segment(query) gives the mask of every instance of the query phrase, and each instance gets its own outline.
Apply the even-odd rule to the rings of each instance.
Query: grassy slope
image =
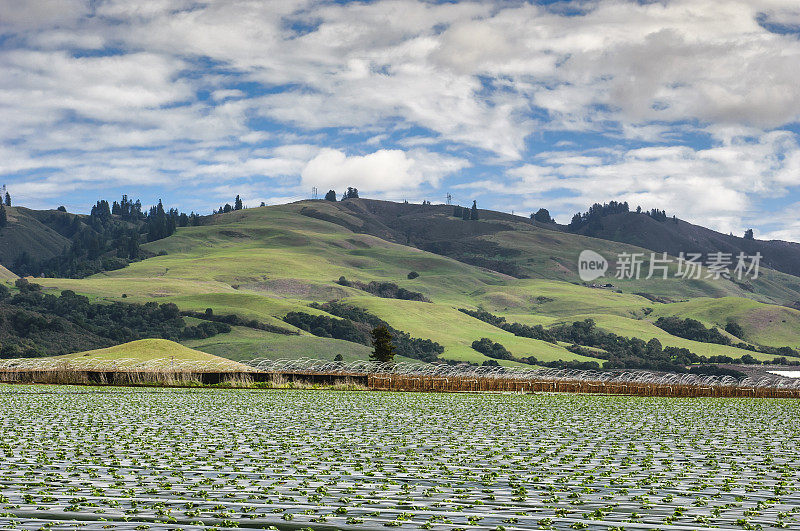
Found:
[[[184,309],[202,310],[211,306],[217,314],[234,313],[288,327],[279,319],[290,310],[312,311],[306,304],[342,297],[365,307],[398,328],[417,336],[438,341],[446,347],[444,357],[479,362],[487,359],[470,348],[471,341],[485,336],[502,343],[517,356],[533,355],[543,360],[579,358],[562,347],[514,336],[457,312],[455,308],[483,306],[498,313],[523,316],[544,323],[573,318],[615,316],[629,319],[605,319],[602,326],[621,335],[638,335],[646,340],[664,332],[630,325],[629,320],[643,316],[645,307],[667,312],[679,305],[661,305],[638,295],[584,287],[565,282],[537,279],[520,280],[365,234],[355,233],[342,226],[298,214],[304,203],[244,210],[217,217],[212,225],[183,228],[171,237],[145,246],[151,251],[169,253],[115,271],[80,280],[42,279],[41,283],[54,288],[67,288],[105,300],[111,300],[144,301],[174,302]],[[333,357],[340,347],[305,334],[300,336],[252,337],[240,333],[187,344],[239,359],[254,353],[278,357]],[[354,288],[341,287],[333,281],[343,275],[352,280],[395,282],[406,288],[424,293],[434,304],[379,299]],[[341,352],[347,359],[366,356],[364,348],[349,343],[350,350]],[[568,247],[559,251],[568,256],[576,243],[561,243]],[[556,237],[584,238],[538,229]],[[413,281],[405,277],[413,269],[422,275]],[[337,207],[321,204],[335,214]]]
[[[39,221],[36,217],[34,211],[21,207],[6,207],[8,224],[0,230],[0,263],[7,267],[11,267],[16,259],[24,252],[37,259],[47,259],[61,253],[63,249],[71,244],[69,240]]]
[[[468,262],[474,254],[518,270],[518,276],[577,282],[577,260],[581,250],[590,249],[598,252],[609,260],[611,268],[602,282],[610,282],[627,293],[643,292],[673,298],[739,296],[770,303],[791,304],[800,300],[800,280],[796,277],[765,269],[757,280],[738,283],[727,280],[686,280],[678,278],[631,280],[614,278],[616,256],[622,252],[639,253],[649,259],[651,251],[643,247],[559,231],[553,226],[534,225],[526,218],[497,212],[480,210],[480,219],[467,221],[451,217],[452,207],[408,205],[372,200],[355,200],[335,203],[315,203],[307,209],[316,210],[315,214],[367,233],[383,236],[402,243],[408,242],[421,248],[429,248],[450,256],[460,256]],[[672,228],[673,225],[657,223],[658,228]],[[634,216],[644,222],[652,221],[645,216]],[[671,278],[677,270],[672,267]],[[646,275],[647,263],[642,267]]]
[[[333,359],[337,354],[341,354],[345,362],[368,359],[372,349],[366,346],[336,339],[316,337],[312,335],[292,336],[280,335],[242,327],[233,327],[232,333],[219,335],[210,338],[185,341],[184,344],[188,347],[231,359],[239,361],[249,360],[258,357],[274,359],[307,357],[313,359]],[[395,360],[412,362],[416,360],[399,356]],[[291,356],[286,355],[291,351]]]
[[[609,272],[599,281],[612,283],[614,287],[628,293],[644,293],[678,300],[697,297],[720,297],[731,296],[749,298],[763,302],[787,304],[800,300],[800,279],[790,275],[762,268],[758,279],[739,283],[724,279],[714,280],[704,278],[687,280],[673,277],[677,272],[676,266],[672,265],[668,279],[614,279],[616,268],[615,257],[622,252],[640,252],[649,259],[651,251],[626,244],[532,227],[524,230],[499,232],[482,238],[497,243],[505,248],[516,250],[520,254],[513,259],[531,276],[568,281],[577,281],[576,266],[578,256],[583,249],[596,250],[609,261]],[[646,261],[641,269],[646,274],[649,268]]]
[[[568,316],[579,312],[586,313],[607,313],[628,316],[642,315],[644,308],[653,307],[653,302],[638,295],[619,293],[606,289],[590,288],[569,283],[535,279],[513,280],[499,286],[488,286],[471,294],[475,304],[481,304],[487,309],[500,312],[509,312],[555,316]]]
[[[700,321],[709,326],[716,326],[723,328],[730,317],[744,328],[745,337],[748,341],[771,346],[800,346],[800,311],[784,307],[759,303],[751,300],[731,297],[717,299],[700,298],[685,302],[667,305],[656,309],[654,315],[674,315],[684,318],[692,318]]]
[[[229,360],[208,353],[195,350],[171,341],[162,339],[144,339],[106,348],[59,356],[54,358],[69,360],[87,357],[108,360],[118,360],[129,359],[144,362],[160,359],[173,359],[177,361],[187,360],[209,362],[229,362]],[[235,363],[225,363],[230,368],[240,368],[245,371],[246,367]]]
[[[570,323],[578,319],[593,318],[599,328],[629,337],[656,338],[665,346],[670,346],[688,349],[696,354],[706,356],[722,355],[737,358],[743,354],[743,350],[729,346],[698,342],[674,336],[657,327],[651,322],[647,320],[637,320],[614,315],[585,314],[573,316],[564,322]],[[761,360],[772,360],[775,356],[752,352],[748,352],[754,357]]]
[[[4,281],[13,280],[20,278],[17,275],[10,271],[6,268],[4,266],[0,265],[0,281]]]
[[[411,301],[397,301],[372,297],[354,297],[345,300],[381,316],[393,327],[407,331],[411,334],[429,338],[445,346],[448,358],[463,361],[480,362],[486,358],[471,348],[471,341],[485,337],[502,344],[511,352],[518,357],[533,355],[545,362],[560,359],[573,359],[588,361],[592,359],[573,354],[562,347],[545,342],[516,336],[444,305],[436,305]]]

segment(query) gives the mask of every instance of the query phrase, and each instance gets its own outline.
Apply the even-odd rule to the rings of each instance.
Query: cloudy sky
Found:
[[[35,208],[66,207],[84,213],[96,199],[129,195],[205,213],[240,192],[249,206],[308,198],[314,185],[322,192],[356,185],[364,196],[398,200],[443,202],[449,192],[457,202],[525,214],[544,206],[562,223],[594,202],[622,199],[737,235],[752,225],[758,237],[800,240],[800,4],[795,0],[726,0],[478,2],[387,1],[349,2],[238,0],[31,0],[0,2],[0,182],[7,182],[16,203]]]

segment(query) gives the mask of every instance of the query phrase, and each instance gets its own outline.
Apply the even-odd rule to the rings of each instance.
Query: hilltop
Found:
[[[225,371],[247,371],[252,369],[242,364],[217,356],[189,348],[171,341],[160,339],[145,339],[105,348],[86,351],[43,359],[52,359],[70,361],[78,361],[84,359],[88,359],[100,361],[118,362],[125,365],[136,365],[151,362],[162,362],[168,365],[171,362],[178,363],[186,361],[203,363],[211,365]]]
[[[757,252],[763,256],[762,265],[773,270],[796,276],[800,275],[800,244],[778,240],[759,240],[725,234],[675,218],[671,218],[661,221],[643,213],[628,212],[607,215],[594,219],[576,231],[577,234],[634,245],[659,252],[665,252],[676,257],[680,252],[689,253],[698,253],[721,252],[736,255],[741,252],[752,256]],[[559,226],[559,230],[566,230],[566,226]]]

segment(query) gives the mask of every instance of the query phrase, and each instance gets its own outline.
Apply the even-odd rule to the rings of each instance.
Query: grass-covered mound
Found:
[[[89,358],[107,361],[120,361],[125,360],[132,364],[150,362],[157,360],[164,360],[167,368],[169,367],[169,362],[198,362],[198,364],[207,362],[224,364],[224,371],[251,371],[250,367],[224,358],[186,347],[178,343],[163,339],[143,339],[110,347],[54,357],[54,359],[69,360],[78,360],[84,358]],[[186,367],[185,363],[180,365]]]

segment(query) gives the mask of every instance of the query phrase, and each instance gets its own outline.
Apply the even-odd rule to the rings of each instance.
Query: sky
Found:
[[[352,186],[365,197],[395,200],[445,202],[448,193],[458,203],[526,215],[545,207],[562,224],[594,202],[624,201],[737,235],[752,226],[757,238],[800,240],[800,4],[795,0],[605,0],[497,2],[250,0],[28,0],[0,2],[0,183],[7,183],[15,205],[85,212],[99,198],[114,199],[125,193],[149,206],[161,198],[166,205],[206,214],[240,194],[248,206],[289,202]]]

